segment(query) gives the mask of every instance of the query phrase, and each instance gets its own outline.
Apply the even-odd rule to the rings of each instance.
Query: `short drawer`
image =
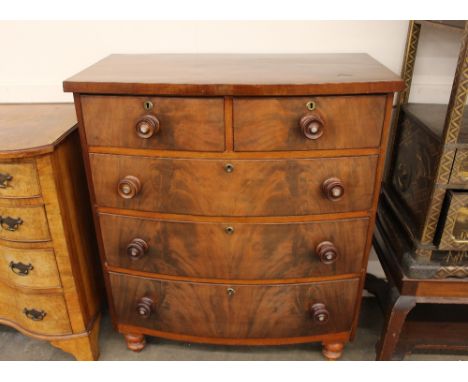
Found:
[[[23,249],[11,248],[0,245],[0,279],[8,280],[10,284],[30,288],[60,288],[61,284],[54,253],[52,249]]]
[[[0,207],[0,239],[12,241],[35,242],[50,240],[50,236],[45,211],[43,206],[29,207]]]
[[[161,281],[110,273],[110,279],[116,314],[118,323],[148,328],[159,331],[204,337],[231,338],[274,338],[299,337],[349,331],[352,323],[358,288],[358,279],[308,284],[276,285],[232,285]]]
[[[99,217],[106,259],[109,265],[128,269],[168,275],[204,278],[231,279],[277,279],[335,275],[360,272],[364,251],[368,222],[368,218],[304,223],[233,223],[228,221],[221,223],[210,222],[196,223],[136,218],[105,214]]]
[[[25,198],[38,196],[41,194],[35,163],[34,161],[8,160],[10,161],[0,161],[0,198]]]
[[[385,111],[385,96],[371,96],[288,97],[272,98],[268,97],[258,98],[235,98],[233,114],[234,132],[234,143],[236,151],[266,151],[332,149],[377,148],[380,144]]]
[[[446,197],[441,215],[440,224],[436,237],[436,243],[439,242],[438,248],[441,250],[466,250],[468,243],[468,192],[451,191],[447,191]]]
[[[107,146],[140,149],[180,150],[197,151],[223,151],[225,147],[224,128],[224,98],[190,98],[168,97],[138,97],[116,96],[81,96],[81,100],[86,138],[88,145],[93,146]]]
[[[13,288],[0,282],[0,318],[14,322],[21,326],[22,328],[37,334],[48,335],[60,335],[71,334],[71,329],[64,297],[60,294],[53,294],[21,293]]]
[[[254,160],[182,159],[173,159],[95,154],[90,155],[97,204],[101,206],[169,213],[214,216],[274,216],[318,214],[365,210],[371,207],[377,156],[310,159]]]

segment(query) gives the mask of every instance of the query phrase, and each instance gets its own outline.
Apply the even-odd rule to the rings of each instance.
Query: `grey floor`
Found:
[[[150,360],[173,361],[208,360],[230,361],[241,360],[286,361],[302,361],[323,360],[321,353],[321,347],[317,344],[270,347],[231,347],[191,344],[148,338],[148,343],[145,349],[140,353],[134,353],[127,350],[123,337],[113,330],[108,315],[104,315],[100,337],[101,356],[99,360]],[[73,360],[72,356],[55,348],[48,343],[29,338],[6,326],[0,326],[0,360]],[[375,356],[374,350],[379,334],[382,323],[382,315],[374,298],[364,298],[360,323],[356,338],[353,342],[346,346],[342,360],[373,360]],[[461,355],[429,353],[409,355],[405,360],[468,360],[468,354]]]

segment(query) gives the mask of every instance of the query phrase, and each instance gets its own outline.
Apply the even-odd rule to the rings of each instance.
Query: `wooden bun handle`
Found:
[[[121,197],[125,199],[129,199],[133,198],[140,192],[141,188],[141,184],[140,180],[136,177],[134,176],[128,175],[119,181],[118,186],[118,192]]]
[[[304,136],[308,139],[315,140],[319,138],[323,135],[325,123],[321,116],[313,112],[303,115],[299,121],[299,125],[302,132]]]
[[[325,304],[321,303],[316,303],[312,305],[311,304],[310,311],[311,317],[312,317],[315,323],[321,324],[325,324],[329,319],[329,313],[325,306]]]
[[[136,308],[136,310],[139,316],[145,318],[149,318],[153,312],[153,310],[154,304],[152,299],[148,297],[142,297],[138,302]]]
[[[135,126],[137,134],[140,138],[148,139],[159,132],[160,127],[160,123],[158,119],[154,116],[149,114],[139,118]]]
[[[322,185],[322,191],[327,199],[331,200],[332,201],[336,201],[340,200],[343,196],[345,191],[343,182],[338,178],[334,177],[333,177],[324,181]]]
[[[132,259],[137,259],[141,257],[146,253],[147,253],[149,247],[146,241],[142,239],[138,238],[134,238],[131,242],[127,247],[127,255]]]
[[[328,241],[323,241],[317,245],[315,253],[319,258],[322,263],[327,265],[336,262],[336,261],[338,257],[338,251],[336,247],[332,242]]]

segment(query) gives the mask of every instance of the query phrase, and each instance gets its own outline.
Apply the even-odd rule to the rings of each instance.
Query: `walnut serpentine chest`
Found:
[[[64,82],[64,90],[74,94],[103,266],[114,326],[125,336],[129,349],[143,350],[146,335],[192,342],[237,345],[273,345],[321,341],[324,355],[330,359],[340,358],[344,344],[352,338],[356,327],[368,254],[370,249],[394,92],[403,88],[400,78],[365,54],[324,55],[112,55]]]

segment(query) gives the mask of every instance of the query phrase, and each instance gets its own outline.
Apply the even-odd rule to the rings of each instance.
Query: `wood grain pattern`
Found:
[[[395,92],[403,89],[403,83],[398,76],[366,54],[346,54],[171,54],[111,55],[63,82],[64,91],[76,93],[170,95],[202,95],[206,96],[265,95],[344,94],[361,94]]]
[[[12,179],[7,182],[7,186],[4,188],[0,187],[0,198],[23,198],[39,196],[41,192],[40,189],[37,177],[37,173],[34,161],[30,160],[5,160],[0,161],[0,174],[9,175]]]
[[[70,129],[76,124],[76,116],[73,104],[0,104],[0,158],[31,156],[42,154],[53,151],[53,148],[68,134]]]
[[[299,215],[366,210],[370,207],[377,157],[373,156],[333,159],[245,160],[205,160],[165,159],[90,154],[91,167],[95,174],[100,174],[93,180],[97,203],[102,206],[161,212],[214,216],[264,216]],[[142,186],[140,193],[134,199],[124,199],[119,196],[116,188],[119,180],[128,175],[133,175],[140,179]],[[327,200],[321,190],[321,184],[329,177],[338,177],[345,183],[345,196],[336,202]],[[225,171],[226,164],[232,164],[235,169],[230,173]],[[104,173],[100,169],[107,169]]]
[[[324,149],[370,148],[379,146],[384,115],[385,95],[369,96],[291,97],[271,98],[267,97],[259,98],[234,98],[234,131],[235,149],[239,151],[311,150]],[[311,101],[316,103],[314,112],[324,120],[323,135],[315,140],[307,139],[299,127],[299,121],[301,117],[309,112],[305,104]]]
[[[225,147],[224,128],[224,98],[137,97],[111,96],[82,96],[81,98],[87,142],[91,145],[148,149],[157,149],[207,151],[223,151]],[[153,115],[159,120],[160,126],[159,131],[149,138],[142,138],[137,135],[135,127],[139,118],[145,115]],[[153,103],[152,110],[144,110],[144,104],[147,100]]]
[[[14,321],[27,330],[36,333],[44,335],[57,335],[70,334],[71,330],[66,307],[62,294],[50,294],[46,295],[40,294],[28,294],[22,293],[18,290],[0,282],[0,318]],[[43,310],[46,314],[42,321],[34,321],[27,317],[24,312],[25,308],[30,309]]]
[[[18,286],[30,288],[60,288],[61,284],[54,253],[52,249],[20,249],[8,247],[0,244],[0,280],[9,282],[11,286]],[[31,265],[32,268],[27,275],[20,275],[14,272],[11,267],[11,263],[21,263],[25,265]]]
[[[22,241],[27,242],[48,241],[50,240],[50,236],[48,224],[44,208],[42,206],[34,207],[6,207],[0,206],[0,214],[3,218],[10,217],[15,219],[20,218],[22,219],[22,224],[14,231],[10,231],[6,229],[0,229],[0,239],[11,241]]]
[[[184,282],[171,282],[157,281],[115,274],[109,274],[119,323],[141,326],[167,332],[208,337],[229,338],[244,338],[293,337],[346,331],[350,329],[358,283],[356,279],[347,281],[281,286],[270,285],[266,286],[234,286],[234,292],[230,295],[228,290],[231,286],[220,284],[195,284]],[[310,303],[324,302],[330,313],[330,319],[324,324],[315,323],[309,313]],[[136,313],[136,302],[145,295],[154,301],[153,312],[149,318],[143,318]]]
[[[194,223],[124,217],[116,215],[99,214],[107,263],[112,266],[168,275],[192,277],[226,279],[280,279],[335,275],[360,272],[361,259],[364,249],[368,218],[314,223],[253,224],[224,222],[220,223]],[[339,254],[336,262],[328,265],[321,263],[316,251],[317,244],[327,240],[335,243]],[[135,237],[147,241],[148,251],[137,258],[130,258],[127,253],[127,247]],[[234,232],[230,234],[226,233],[226,227],[232,227]]]

